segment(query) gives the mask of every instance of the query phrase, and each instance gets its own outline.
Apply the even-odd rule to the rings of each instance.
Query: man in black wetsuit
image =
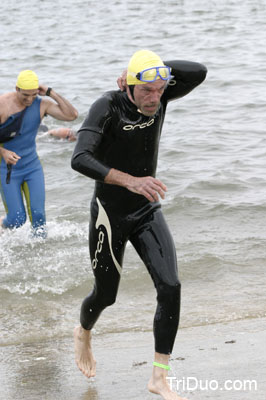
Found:
[[[90,253],[95,281],[93,290],[84,300],[81,309],[81,325],[75,329],[76,362],[81,371],[88,377],[94,376],[96,364],[91,351],[91,330],[103,309],[115,302],[122,270],[123,255],[127,241],[130,241],[143,261],[154,283],[157,293],[157,308],[154,320],[155,354],[153,371],[148,387],[151,392],[159,394],[166,400],[179,400],[179,396],[170,390],[167,381],[168,360],[173,348],[179,321],[180,303],[180,283],[178,279],[176,256],[173,240],[162,214],[159,197],[164,198],[166,187],[160,180],[155,178],[158,154],[158,148],[167,102],[185,96],[205,79],[207,70],[202,64],[185,61],[162,61],[159,56],[149,50],[140,50],[133,55],[128,65],[125,90],[107,92],[93,104],[79,132],[78,141],[72,157],[72,168],[95,180],[95,189],[91,205],[91,214],[89,238]]]

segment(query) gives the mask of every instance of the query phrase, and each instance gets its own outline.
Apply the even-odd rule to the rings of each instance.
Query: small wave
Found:
[[[82,280],[84,275],[88,274],[87,267],[89,263],[89,257],[87,241],[87,225],[84,223],[71,222],[67,221],[59,222],[54,221],[47,224],[48,232],[48,238],[44,240],[40,238],[32,238],[30,224],[28,223],[22,227],[13,231],[5,231],[1,237],[1,247],[0,251],[1,267],[0,273],[1,281],[0,288],[9,292],[25,295],[33,295],[41,292],[55,294],[62,294],[76,285]]]

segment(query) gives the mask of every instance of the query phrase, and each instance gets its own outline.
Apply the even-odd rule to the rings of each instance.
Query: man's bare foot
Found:
[[[152,393],[160,395],[164,400],[188,400],[177,395],[177,393],[173,392],[170,387],[167,380],[167,370],[158,366],[154,366],[152,376],[148,384],[148,390]],[[155,359],[157,363],[161,364],[168,365],[169,356],[167,355],[162,354],[158,353],[155,353]]]
[[[83,329],[80,325],[74,329],[75,356],[75,360],[77,365],[80,370],[86,377],[90,378],[95,376],[96,370],[96,361],[94,360],[91,348],[91,331]]]
[[[152,377],[149,382],[148,386],[148,390],[152,393],[156,394],[161,395],[162,399],[167,400],[186,400],[188,399],[179,396],[174,392],[171,390],[166,379],[167,378],[160,378],[156,379],[156,380]]]

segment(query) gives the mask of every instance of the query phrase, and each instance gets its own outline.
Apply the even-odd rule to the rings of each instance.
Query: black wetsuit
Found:
[[[91,329],[104,308],[115,302],[119,284],[126,241],[130,241],[145,264],[152,278],[157,291],[157,308],[154,321],[155,350],[160,353],[171,354],[179,322],[180,304],[180,283],[178,279],[175,247],[173,240],[163,216],[159,202],[149,202],[144,196],[133,193],[123,187],[103,183],[111,167],[137,177],[155,176],[157,163],[159,142],[167,104],[169,101],[186,95],[204,80],[207,70],[202,64],[184,61],[170,61],[164,63],[172,68],[173,78],[161,98],[161,105],[153,117],[144,116],[129,99],[126,92],[118,91],[107,92],[93,104],[79,132],[78,140],[72,158],[72,168],[87,176],[96,180],[95,189],[91,205],[91,214],[89,238],[90,253],[95,280],[93,291],[84,300],[81,310],[81,324],[84,329]]]

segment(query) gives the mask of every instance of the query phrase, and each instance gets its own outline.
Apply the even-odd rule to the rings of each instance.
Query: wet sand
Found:
[[[72,335],[53,340],[31,343],[21,343],[0,347],[0,399],[5,400],[103,400],[148,400],[160,398],[147,392],[146,387],[150,374],[153,355],[153,332],[126,332],[93,337],[94,354],[97,361],[97,376],[90,381],[81,375],[74,362]],[[179,330],[171,364],[172,387],[176,391],[177,379],[181,380],[180,393],[189,399],[258,400],[265,400],[266,386],[266,318],[260,318],[213,325],[194,327]],[[257,391],[252,383],[251,390],[239,390],[246,380],[257,382]],[[237,386],[237,390],[224,390],[224,382],[231,379]],[[220,386],[215,389],[216,384]]]

